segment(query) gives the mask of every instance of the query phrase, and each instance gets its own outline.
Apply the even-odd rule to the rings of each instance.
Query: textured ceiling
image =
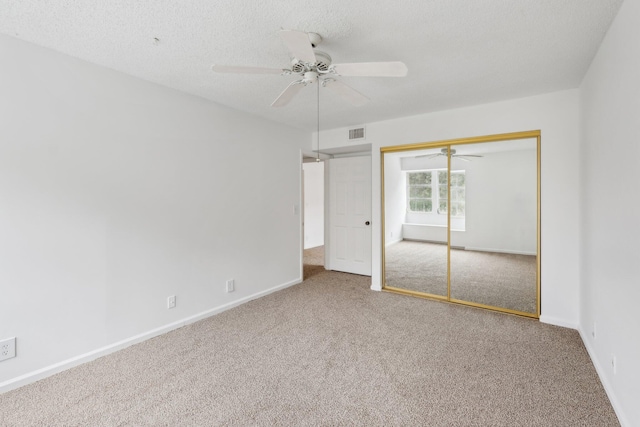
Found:
[[[404,61],[410,71],[406,78],[344,77],[339,78],[372,100],[365,106],[353,107],[330,92],[321,91],[321,128],[334,128],[578,87],[622,0],[395,0],[254,1],[238,0],[193,0],[186,2],[163,0],[48,0],[0,0],[0,32],[147,80],[206,98],[239,110],[308,130],[316,129],[316,88],[307,86],[288,106],[276,109],[269,105],[295,76],[215,74],[209,69],[213,63],[283,68],[288,66],[288,54],[277,33],[281,28],[320,33],[325,39],[320,49],[330,54],[335,62]]]

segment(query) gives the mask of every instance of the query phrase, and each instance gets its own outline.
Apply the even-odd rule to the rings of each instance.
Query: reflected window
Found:
[[[420,172],[411,172],[407,173],[408,193],[408,210],[412,212],[423,212],[428,213],[433,211],[433,177],[432,175],[433,171],[422,171]]]
[[[451,176],[451,217],[465,217],[465,171],[452,171]],[[446,215],[446,204],[447,200],[445,193],[444,203],[445,201],[444,212]]]
[[[443,215],[447,215],[447,195],[448,191],[447,180],[447,173],[446,169],[435,169],[415,172],[407,172],[407,211],[418,213],[433,213]],[[464,218],[465,212],[465,170],[451,171],[451,217]]]

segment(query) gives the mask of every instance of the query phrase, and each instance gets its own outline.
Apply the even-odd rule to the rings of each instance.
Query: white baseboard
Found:
[[[597,358],[591,342],[588,338],[589,334],[583,331],[583,330],[579,325],[568,322],[562,319],[541,315],[539,320],[544,323],[565,327],[577,330],[580,336],[592,362],[595,368],[599,378],[622,427],[631,427],[631,425],[626,418],[619,403],[616,398],[610,383],[604,373],[603,366]]]
[[[397,239],[395,239],[391,241],[386,241],[385,243],[385,247],[388,247],[396,243],[403,241],[403,239],[401,238]]]
[[[535,256],[536,252],[521,251],[517,251],[506,249],[485,248],[473,247],[466,246],[464,249],[468,251],[476,251],[485,252],[500,253],[509,254],[524,255]]]
[[[616,397],[607,376],[603,373],[605,372],[602,365],[596,356],[595,350],[593,349],[588,333],[584,332],[582,328],[577,328],[586,349],[595,368],[599,378],[611,403],[615,413],[622,427],[631,427],[631,424],[625,416],[621,406]]]
[[[563,327],[577,330],[579,329],[577,324],[570,322],[566,321],[566,320],[549,316],[543,314],[539,317],[540,322]]]
[[[195,322],[220,313],[248,302],[302,282],[302,277],[294,280],[256,293],[171,323],[111,344],[57,363],[0,383],[0,394],[40,380],[76,366],[80,365],[139,343]]]

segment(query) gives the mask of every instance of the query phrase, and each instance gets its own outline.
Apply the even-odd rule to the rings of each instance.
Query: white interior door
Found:
[[[329,227],[330,231],[329,246],[329,269],[370,276],[371,268],[371,157],[349,157],[329,160]]]

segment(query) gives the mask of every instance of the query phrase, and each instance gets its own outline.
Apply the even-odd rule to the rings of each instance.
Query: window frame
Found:
[[[434,206],[433,179],[433,173],[429,170],[421,170],[419,171],[407,171],[406,174],[406,196],[407,200],[406,203],[406,211],[414,213],[432,213]],[[427,211],[411,210],[411,200],[427,201],[427,200],[431,202],[431,210]],[[410,174],[422,174],[424,173],[429,173],[430,177],[430,182],[427,184],[411,184]],[[431,188],[430,197],[411,197],[411,188]]]
[[[440,184],[439,177],[441,171],[447,172],[447,168],[436,168],[434,169],[426,169],[406,171],[406,211],[413,214],[448,215],[448,207],[449,199],[448,194],[452,188],[450,184],[452,180],[449,176],[446,184]],[[424,188],[428,184],[411,184],[410,174],[426,173],[425,172],[431,173],[431,198],[416,198],[411,196],[411,187],[417,187]],[[452,177],[454,174],[465,176],[463,186],[456,186],[455,189],[461,189],[465,192],[462,200],[451,201],[452,205],[455,203],[465,206],[466,202],[466,170],[453,170],[449,173]],[[431,200],[431,211],[420,211],[411,209],[411,200]],[[444,202],[447,208],[441,212],[440,207],[441,202]],[[465,214],[461,215],[451,215],[452,218],[465,218]],[[440,194],[441,188],[445,188],[444,201]]]

